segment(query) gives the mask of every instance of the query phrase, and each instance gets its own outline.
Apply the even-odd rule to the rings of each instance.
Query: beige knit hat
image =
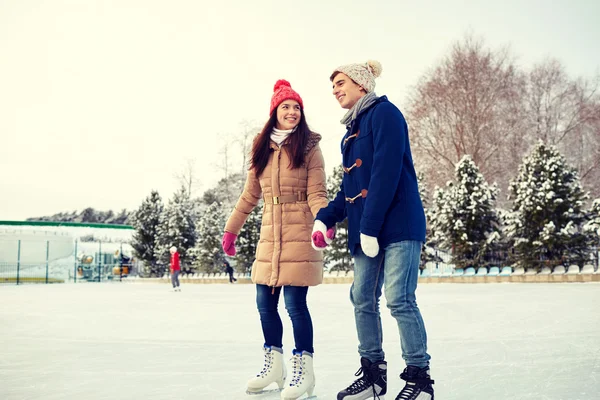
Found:
[[[341,66],[335,69],[331,76],[331,81],[337,72],[343,73],[349,77],[364,89],[368,93],[373,91],[375,87],[375,79],[381,75],[382,67],[378,61],[370,60],[365,63],[350,64]]]

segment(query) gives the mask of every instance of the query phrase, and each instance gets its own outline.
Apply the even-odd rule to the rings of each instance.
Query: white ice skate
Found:
[[[291,359],[292,365],[292,374],[289,383],[281,393],[281,400],[295,400],[297,399],[306,393],[308,397],[306,398],[312,398],[315,385],[315,377],[313,367],[313,356],[310,352],[303,351],[302,354],[295,353]]]
[[[275,391],[279,391],[283,389],[285,378],[286,380],[286,369],[283,360],[283,350],[280,348],[272,346],[266,346],[263,348],[264,354],[264,362],[263,369],[254,377],[247,382],[247,394],[255,395]],[[276,382],[279,389],[265,390],[266,387],[274,382]]]

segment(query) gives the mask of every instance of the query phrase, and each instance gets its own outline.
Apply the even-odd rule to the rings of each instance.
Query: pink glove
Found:
[[[321,231],[317,231],[312,234],[312,239],[314,246],[315,246],[319,248],[323,248],[327,246],[335,237],[336,232],[334,227],[331,228],[326,231],[326,237],[330,240],[328,241],[327,242]]]
[[[326,233],[327,238],[329,239],[328,243],[331,243],[335,237],[336,233],[336,229],[334,225],[333,227],[328,229]]]
[[[234,256],[236,253],[235,242],[238,236],[234,234],[229,232],[225,232],[222,239],[222,247],[224,252],[229,256]]]
[[[325,225],[320,221],[316,220],[314,225],[313,232],[311,236],[312,242],[312,247],[316,250],[323,250],[327,245],[331,243],[335,236],[335,227],[327,229]]]

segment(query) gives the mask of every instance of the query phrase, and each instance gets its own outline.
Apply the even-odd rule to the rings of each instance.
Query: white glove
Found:
[[[377,256],[379,252],[379,246],[378,241],[376,237],[369,236],[361,233],[360,236],[360,240],[361,246],[363,253],[369,257],[373,258]]]

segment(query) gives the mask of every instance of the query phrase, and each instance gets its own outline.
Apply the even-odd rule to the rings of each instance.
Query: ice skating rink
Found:
[[[176,399],[195,400],[278,399],[278,395],[248,396],[244,393],[245,380],[262,368],[262,336],[254,299],[254,285],[182,284],[182,293],[173,293],[166,284],[79,283],[75,284],[0,286],[0,400],[29,399],[60,400],[132,399],[157,400]],[[436,400],[557,400],[600,399],[600,283],[571,284],[424,284],[419,286],[417,295],[428,333]],[[309,290],[309,302],[315,329],[315,352],[316,394],[319,400],[335,400],[337,391],[350,384],[359,365],[353,311],[348,296],[349,284],[328,284]],[[386,357],[389,367],[389,400],[393,400],[403,384],[398,376],[403,367],[396,324],[389,314],[383,297],[382,306]],[[288,359],[293,348],[291,325],[280,300],[285,333],[284,348]]]

